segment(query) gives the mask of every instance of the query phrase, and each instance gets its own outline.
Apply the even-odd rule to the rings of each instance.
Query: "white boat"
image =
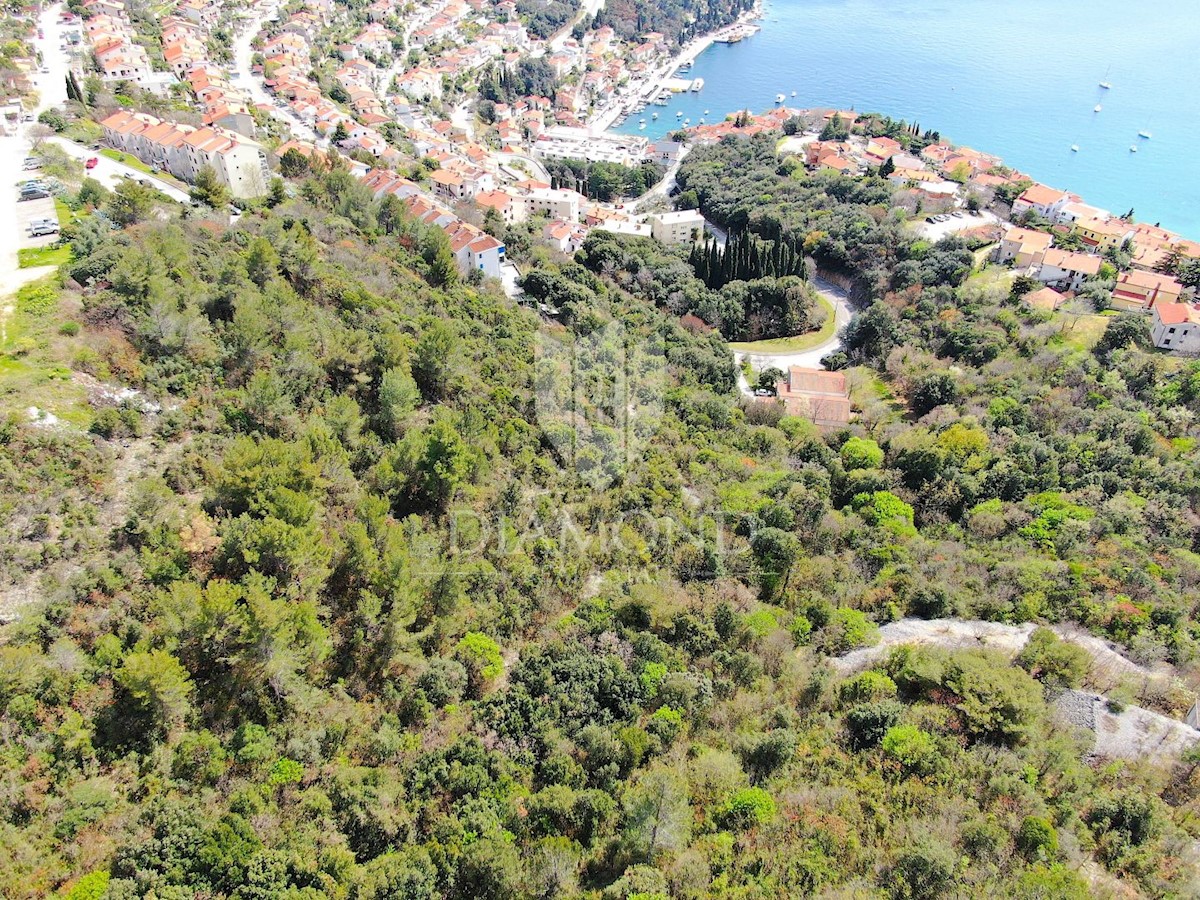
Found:
[[[643,119],[639,124],[639,130],[644,130],[646,127],[646,123]]]
[[[786,98],[783,93],[778,93],[775,99],[775,104],[779,104],[783,103]]]
[[[656,121],[659,116],[658,112],[653,112],[652,115],[652,119]]]
[[[792,90],[791,95],[792,97],[796,97],[796,91]]]
[[[1077,144],[1073,144],[1070,148],[1072,152],[1077,152],[1079,151],[1079,147]]]
[[[704,79],[700,78],[696,78],[692,83],[690,89],[693,92],[699,92],[704,86]]]
[[[703,117],[699,119],[698,124],[702,125],[705,124],[705,120]]]
[[[1138,132],[1138,137],[1145,139],[1152,139],[1152,134],[1147,130],[1143,130]]]
[[[677,111],[676,113],[676,117],[679,118],[683,116],[683,112],[681,111]]]
[[[1098,103],[1094,108],[1094,113],[1099,113],[1102,109],[1102,105]]]
[[[1134,153],[1138,152],[1138,147],[1135,145],[1131,145],[1129,149],[1131,151],[1130,152]]]
[[[690,118],[685,118],[683,122],[684,125],[690,125],[691,121]]]
[[[1099,87],[1106,90],[1111,89],[1112,86],[1110,82],[1106,81],[1099,82]]]
[[[645,124],[647,120],[643,117],[639,120],[640,125],[641,124]]]
[[[707,109],[706,108],[703,112],[706,117],[709,113],[709,110]]]

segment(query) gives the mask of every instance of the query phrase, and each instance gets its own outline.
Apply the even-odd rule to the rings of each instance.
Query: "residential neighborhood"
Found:
[[[413,4],[382,0],[354,10],[327,0],[285,5],[268,0],[247,7],[219,0],[185,0],[153,22],[121,0],[84,0],[80,15],[63,14],[81,48],[70,57],[77,79],[96,78],[112,92],[125,91],[120,107],[97,118],[105,146],[190,185],[207,169],[238,203],[265,197],[287,154],[289,169],[341,164],[377,198],[395,194],[424,222],[443,229],[462,272],[500,278],[507,264],[503,232],[538,219],[533,237],[558,253],[573,254],[593,229],[652,238],[668,246],[703,241],[709,226],[697,210],[673,209],[668,188],[657,200],[629,204],[638,194],[597,196],[580,177],[561,178],[563,163],[626,169],[657,165],[664,184],[689,147],[783,130],[780,156],[797,160],[806,171],[855,178],[876,173],[896,189],[895,198],[932,241],[954,233],[990,247],[991,258],[1054,292],[1053,308],[1100,285],[1111,309],[1149,312],[1161,303],[1191,302],[1191,294],[1169,271],[1178,260],[1200,259],[1200,245],[1159,227],[1113,214],[1006,166],[1000,158],[939,138],[880,129],[879,118],[850,109],[796,109],[782,103],[760,114],[748,110],[692,125],[659,141],[608,129],[613,122],[670,92],[697,88],[686,72],[692,58],[724,31],[679,47],[653,29],[629,37],[608,25],[545,32],[512,2],[437,0]],[[24,115],[15,107],[4,116],[9,124]]]

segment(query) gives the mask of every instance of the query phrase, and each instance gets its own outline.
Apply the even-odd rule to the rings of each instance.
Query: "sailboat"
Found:
[[[1094,113],[1099,113],[1102,109],[1102,105],[1098,103],[1094,108]]]

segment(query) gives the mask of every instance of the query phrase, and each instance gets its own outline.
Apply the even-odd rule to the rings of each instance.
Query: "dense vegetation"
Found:
[[[576,190],[592,199],[608,202],[624,197],[639,197],[643,195],[662,179],[665,168],[654,161],[646,160],[634,167],[612,162],[592,162],[575,159],[547,159],[544,164],[555,186]]]
[[[0,895],[88,898],[760,898],[789,896],[1082,898],[1091,895],[1195,896],[1200,777],[1196,764],[1085,763],[1083,739],[1048,712],[1056,690],[1089,680],[1087,661],[1044,630],[1014,662],[984,651],[901,650],[856,675],[841,673],[828,658],[870,642],[876,625],[903,615],[1078,623],[1125,646],[1135,659],[1196,670],[1200,576],[1200,367],[1145,353],[1143,321],[1116,317],[1095,345],[1079,341],[1067,319],[1021,308],[1001,283],[971,278],[962,247],[913,242],[880,182],[811,178],[767,161],[770,139],[695,151],[682,176],[714,218],[801,247],[823,266],[860,276],[865,305],[846,335],[861,417],[854,429],[826,434],[772,406],[740,402],[729,352],[717,335],[684,331],[676,315],[696,308],[735,331],[754,317],[752,297],[808,295],[794,275],[707,288],[684,258],[646,240],[594,234],[575,262],[534,265],[524,288],[561,311],[554,322],[513,306],[496,286],[461,283],[439,232],[412,222],[396,202],[376,203],[344,170],[321,174],[232,226],[167,208],[137,185],[89,195],[118,229],[91,215],[73,233],[69,281],[24,292],[17,318],[30,343],[4,348],[12,367],[42,355],[63,370],[140,390],[77,429],[40,427],[14,416],[0,430],[0,491],[6,508],[5,578],[38,577],[33,603],[0,642]],[[574,386],[597,427],[581,446],[544,409],[547,390]],[[1152,681],[1117,687],[1126,699],[1178,713],[1191,699]],[[569,370],[543,346],[576,344],[588,367]],[[144,449],[149,466],[130,469],[127,443]],[[618,404],[605,391],[633,373]]]
[[[579,4],[573,0],[516,0],[517,10],[529,33],[539,39],[548,39],[571,20],[578,10]]]
[[[490,64],[481,72],[479,83],[479,92],[481,97],[488,101],[510,103],[524,97],[539,96],[553,99],[558,88],[559,80],[547,62],[540,58],[536,59],[522,58],[513,69],[500,65]]]
[[[753,0],[610,0],[597,12],[592,27],[611,26],[623,39],[630,40],[652,32],[663,34],[669,42],[682,44],[700,35],[706,34],[734,21],[742,14],[753,7]]]

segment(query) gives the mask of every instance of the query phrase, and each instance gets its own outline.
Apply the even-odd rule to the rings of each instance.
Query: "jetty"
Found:
[[[737,23],[715,32],[712,38],[714,43],[734,44],[758,33],[762,29],[758,25],[751,23]]]

